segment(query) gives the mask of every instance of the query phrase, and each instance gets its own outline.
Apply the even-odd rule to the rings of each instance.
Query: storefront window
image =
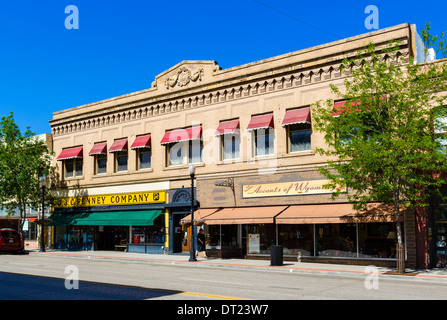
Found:
[[[221,231],[220,233],[221,226],[219,225],[209,225],[211,226],[206,226],[207,242],[207,249],[221,249]]]
[[[362,223],[358,225],[359,257],[387,258],[395,258],[397,238],[396,227],[396,223]]]
[[[222,225],[221,228],[221,243],[223,248],[226,247],[232,247],[237,246],[237,234],[238,226],[236,225]]]
[[[222,249],[226,247],[237,246],[241,243],[246,250],[246,254],[254,254],[269,255],[272,245],[276,245],[276,236],[278,240],[278,245],[283,247],[284,256],[299,256],[303,257],[310,256],[348,258],[395,258],[397,238],[396,233],[396,225],[393,221],[388,223],[363,223],[325,224],[281,224],[276,226],[272,224],[255,224],[242,226],[242,239],[238,239],[238,225],[215,225],[207,226],[206,232],[208,236],[207,249]],[[439,244],[445,245],[447,233],[447,209],[445,215],[445,224],[441,230],[440,240]],[[441,248],[447,255],[447,247],[445,246]]]
[[[55,243],[54,245],[56,249],[81,250],[93,250],[94,236],[94,227],[90,226],[63,226],[59,227],[55,227]]]
[[[315,231],[316,251],[318,256],[347,257],[357,257],[356,234],[356,224],[320,224],[315,226]]]
[[[248,225],[247,232],[249,234],[259,234],[259,244],[260,254],[270,254],[270,247],[276,244],[276,232],[275,225],[271,224],[254,224],[252,225]]]
[[[163,226],[163,218],[160,214],[154,221],[153,226],[136,226],[132,227],[132,244],[164,244],[165,238],[165,232]]]
[[[278,228],[278,243],[283,246],[283,251],[284,255],[288,255],[313,256],[314,254],[313,227],[313,225],[280,225]]]
[[[205,227],[205,232],[207,236],[207,249],[221,249],[239,247],[238,238],[238,225],[210,225]]]

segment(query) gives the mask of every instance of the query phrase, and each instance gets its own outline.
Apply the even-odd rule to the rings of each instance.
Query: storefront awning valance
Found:
[[[114,141],[114,142],[108,151],[111,153],[114,152],[127,151],[128,147],[128,140],[126,139],[120,139],[122,140],[118,140]]]
[[[131,149],[146,148],[150,148],[151,144],[151,135],[150,134],[146,135],[137,137],[131,146]]]
[[[60,161],[77,158],[82,158],[83,156],[83,147],[73,147],[75,148],[71,148],[63,149],[59,156],[57,158],[58,161]]]
[[[211,225],[240,224],[249,224],[270,223],[274,223],[274,217],[283,211],[288,206],[270,206],[268,207],[250,207],[228,208],[221,209],[210,215],[204,218],[205,224]]]
[[[166,132],[162,140],[161,139],[161,144],[166,144],[190,140],[200,140],[202,135],[202,127],[200,126],[195,126],[197,127],[193,127],[185,129],[179,129]]]
[[[311,123],[310,114],[310,108],[306,107],[308,108],[304,108],[289,110],[287,111],[282,123],[283,126],[295,124],[305,123],[309,124]]]
[[[352,223],[359,222],[363,223],[372,222],[395,222],[394,208],[391,206],[379,203],[372,203],[367,206],[368,210],[364,213],[354,210],[352,204],[346,203],[344,204],[333,204],[311,205],[299,205],[291,206],[275,218],[277,224],[308,224],[331,223]],[[403,206],[402,210],[406,210]]]
[[[102,142],[104,143],[98,143],[94,145],[89,153],[89,156],[100,155],[105,155],[107,152],[107,142]]]
[[[267,114],[255,116],[252,116],[251,120],[247,128],[248,131],[252,130],[265,129],[272,128],[274,127],[273,120],[273,114],[271,113],[272,114]]]
[[[149,226],[153,225],[153,221],[161,214],[162,210],[144,210],[142,211],[126,211],[104,212],[69,213],[54,213],[49,219],[53,222],[49,225],[54,226],[66,226],[70,225],[85,226]]]
[[[239,124],[239,120],[237,119],[235,120],[225,121],[220,123],[216,131],[215,135],[232,134],[239,133],[239,128],[240,130]]]
[[[200,209],[194,212],[194,220],[200,219],[204,219],[208,216],[209,216],[218,210],[217,208],[213,209]],[[191,214],[181,219],[181,224],[191,223]]]

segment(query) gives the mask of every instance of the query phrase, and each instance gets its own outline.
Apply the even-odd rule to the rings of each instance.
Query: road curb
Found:
[[[445,274],[428,273],[426,270],[410,272],[404,275],[390,274],[390,270],[385,271],[378,268],[376,270],[363,268],[359,270],[359,266],[355,266],[357,270],[348,269],[350,266],[346,266],[346,269],[331,269],[329,264],[327,268],[309,268],[297,266],[297,264],[278,266],[262,265],[258,265],[247,263],[225,262],[209,260],[199,260],[194,262],[184,261],[168,258],[164,259],[149,257],[121,256],[92,254],[87,253],[55,252],[39,252],[30,252],[30,254],[34,254],[66,256],[79,258],[90,259],[124,261],[165,265],[172,265],[188,267],[222,268],[226,269],[259,271],[270,272],[280,272],[292,274],[313,275],[336,276],[362,278],[366,278],[374,272],[382,279],[408,281],[425,281],[437,283],[447,284],[447,270]],[[265,259],[267,265],[270,262]]]

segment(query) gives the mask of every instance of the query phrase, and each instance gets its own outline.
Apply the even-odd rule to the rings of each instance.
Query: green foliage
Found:
[[[440,59],[441,58],[446,58],[447,56],[447,46],[445,36],[446,38],[447,34],[444,32],[441,33],[440,36],[430,34],[431,26],[431,22],[427,22],[424,27],[423,31],[422,32],[422,36],[426,50],[426,55],[427,53],[428,48],[429,48],[433,47],[438,54]]]
[[[18,207],[22,218],[26,205],[36,209],[39,205],[41,200],[42,194],[40,187],[40,177],[44,175],[48,175],[51,169],[51,154],[46,144],[43,142],[34,138],[34,134],[29,128],[22,134],[14,120],[12,111],[9,116],[2,116],[0,123],[0,205],[8,211]]]
[[[331,91],[338,98],[347,103],[334,105],[334,100],[329,100],[324,104],[321,100],[312,106],[314,128],[324,134],[327,147],[318,149],[317,152],[329,158],[328,166],[321,168],[321,172],[330,179],[332,187],[339,185],[347,186],[349,190],[347,197],[356,209],[365,209],[366,202],[375,201],[395,204],[397,217],[399,213],[399,203],[409,203],[413,205],[425,205],[427,197],[438,192],[441,186],[446,183],[447,162],[445,150],[441,145],[442,139],[435,139],[434,124],[442,131],[446,123],[438,120],[444,111],[447,89],[447,67],[445,61],[417,64],[402,55],[399,43],[390,43],[386,49],[379,52],[372,43],[354,59],[344,61],[343,70],[347,76],[342,89],[331,84]],[[423,38],[431,44],[438,42],[440,51],[445,51],[445,44],[437,41],[442,38],[430,37],[428,30],[424,30]],[[341,194],[334,193],[333,198]]]

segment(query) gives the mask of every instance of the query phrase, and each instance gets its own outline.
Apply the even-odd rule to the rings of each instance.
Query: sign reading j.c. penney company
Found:
[[[95,195],[87,196],[67,197],[58,199],[54,205],[55,208],[64,208],[83,207],[104,206],[127,205],[145,204],[158,203],[162,203],[166,202],[166,191],[151,191],[149,192],[143,192],[129,193],[117,194]]]
[[[334,190],[323,186],[330,182],[327,180],[309,180],[307,181],[303,181],[283,182],[279,183],[257,184],[243,185],[243,198],[267,197],[280,196],[294,196],[299,195],[322,194],[331,194]]]

